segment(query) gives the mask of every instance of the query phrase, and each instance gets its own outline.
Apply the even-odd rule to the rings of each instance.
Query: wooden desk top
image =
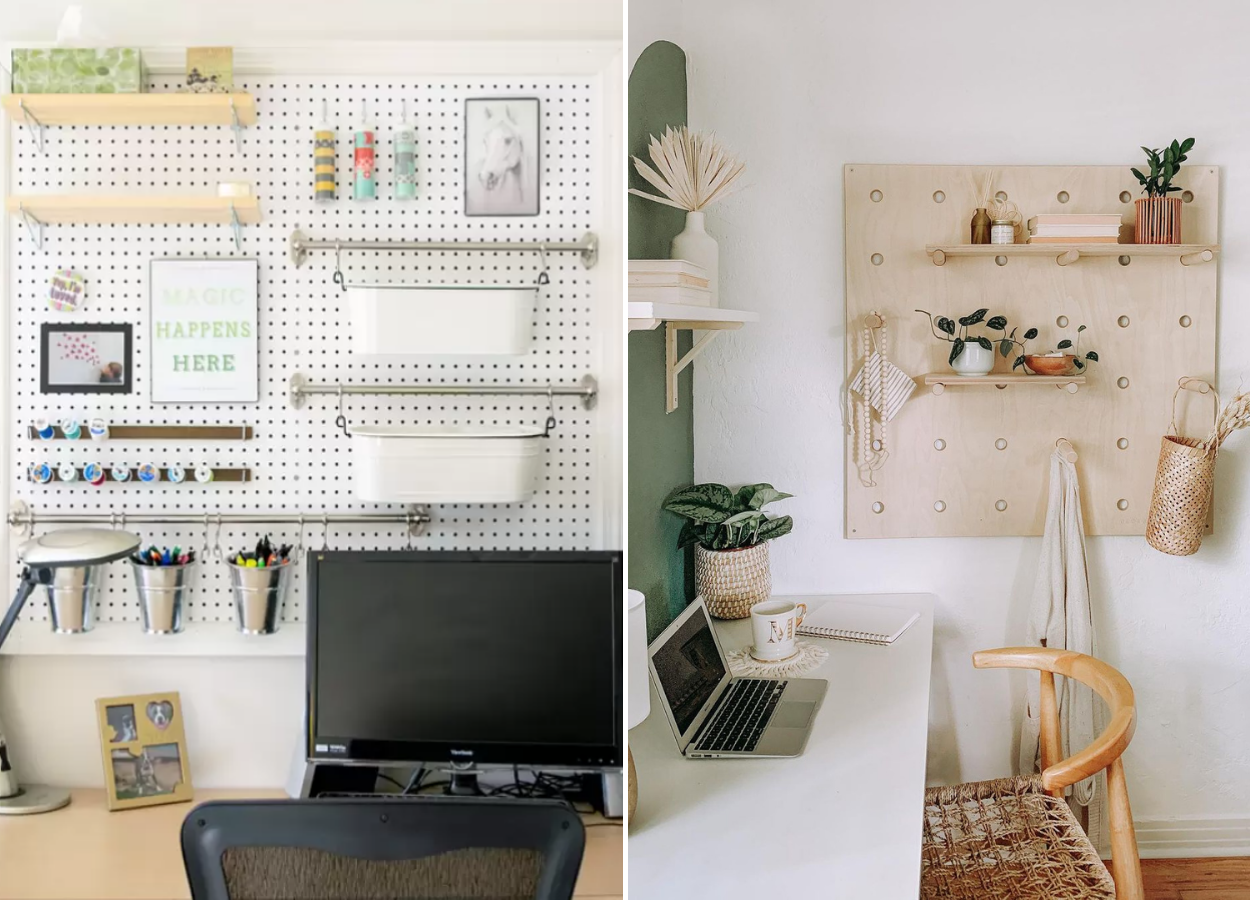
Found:
[[[48,814],[8,817],[0,816],[0,900],[182,900],[190,896],[184,870],[179,840],[182,820],[197,803],[211,800],[281,798],[287,796],[281,790],[197,790],[195,801],[109,813],[103,789],[74,790],[70,806]],[[587,825],[586,850],[575,893],[578,898],[620,898],[623,891],[623,830],[613,822],[602,827],[588,827],[608,822],[597,815],[584,818]]]

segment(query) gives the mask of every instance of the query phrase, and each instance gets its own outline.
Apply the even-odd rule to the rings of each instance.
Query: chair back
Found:
[[[585,831],[579,816],[561,802],[439,798],[377,799],[214,801],[193,808],[182,824],[181,841],[192,900],[310,900],[333,897],[346,900],[488,898],[495,900],[570,900],[584,851]]]

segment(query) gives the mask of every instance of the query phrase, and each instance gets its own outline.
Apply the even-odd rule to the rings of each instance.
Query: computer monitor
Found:
[[[322,763],[388,764],[449,764],[460,769],[499,765],[588,769],[621,766],[623,750],[622,660],[623,581],[621,552],[450,552],[434,551],[356,552],[321,551],[309,554],[307,686],[308,759]]]

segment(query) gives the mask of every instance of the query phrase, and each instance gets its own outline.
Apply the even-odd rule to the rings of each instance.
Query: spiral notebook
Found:
[[[843,601],[828,601],[809,612],[796,631],[801,635],[852,641],[886,646],[893,643],[920,617],[920,613],[891,606],[868,605]]]

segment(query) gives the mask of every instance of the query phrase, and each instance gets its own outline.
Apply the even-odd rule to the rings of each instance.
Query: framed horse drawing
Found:
[[[540,101],[535,98],[473,98],[465,100],[465,214],[471,216],[534,216],[540,213]]]

